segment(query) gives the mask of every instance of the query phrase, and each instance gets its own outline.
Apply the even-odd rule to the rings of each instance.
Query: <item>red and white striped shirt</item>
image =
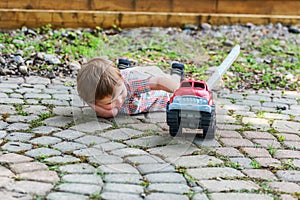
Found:
[[[127,96],[123,104],[119,110],[120,113],[128,114],[130,115],[158,111],[166,111],[166,105],[169,99],[170,93],[162,90],[151,90],[149,84],[150,75],[138,71],[133,68],[129,68],[120,71],[124,79],[125,85],[127,89]]]

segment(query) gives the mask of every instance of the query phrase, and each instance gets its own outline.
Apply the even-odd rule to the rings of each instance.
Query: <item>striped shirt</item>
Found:
[[[151,90],[149,84],[150,75],[138,71],[133,68],[129,68],[120,71],[125,81],[125,85],[127,89],[127,96],[124,103],[119,110],[120,114],[121,113],[132,115],[142,113],[158,111],[165,111],[167,102],[168,102],[170,93],[166,92],[162,90]]]

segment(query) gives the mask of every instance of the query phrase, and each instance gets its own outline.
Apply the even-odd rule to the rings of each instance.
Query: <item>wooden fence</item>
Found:
[[[0,29],[9,29],[18,28],[22,26],[33,27],[40,27],[50,23],[54,27],[91,27],[93,28],[97,26],[105,28],[116,26],[124,28],[130,27],[153,26],[169,27],[172,26],[181,26],[189,24],[199,25],[204,22],[217,25],[224,24],[243,24],[250,22],[257,24],[280,23],[288,25],[293,24],[300,24],[300,0],[183,0],[85,0],[0,0]]]

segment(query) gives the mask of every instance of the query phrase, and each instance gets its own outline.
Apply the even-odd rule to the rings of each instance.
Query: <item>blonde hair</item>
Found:
[[[117,85],[122,78],[120,71],[112,61],[100,58],[95,58],[84,64],[78,73],[77,78],[77,88],[79,95],[84,101],[88,103],[95,104],[95,101],[102,99],[113,94],[114,87]]]

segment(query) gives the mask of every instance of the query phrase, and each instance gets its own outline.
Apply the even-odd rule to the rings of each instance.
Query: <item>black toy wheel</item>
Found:
[[[180,127],[180,124],[179,111],[175,110],[172,110],[167,112],[167,123],[169,126],[169,131],[170,135],[174,137],[178,134],[181,134],[182,130],[182,127]]]
[[[119,59],[118,62],[118,68],[121,69],[125,69],[130,67],[131,65],[130,61],[125,59]]]
[[[203,138],[208,139],[213,139],[215,138],[216,126],[216,118],[214,117],[212,117],[211,121],[208,127],[206,126],[207,127],[203,127]]]
[[[172,137],[175,137],[177,135],[181,135],[182,133],[182,127],[178,126],[170,126],[169,128],[169,132]]]

